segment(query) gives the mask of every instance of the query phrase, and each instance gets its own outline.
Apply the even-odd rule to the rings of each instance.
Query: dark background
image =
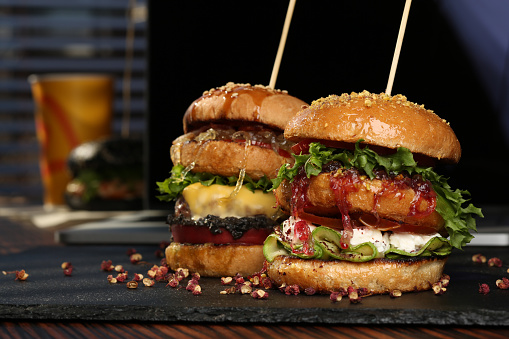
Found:
[[[165,180],[172,166],[169,153],[172,140],[182,133],[182,117],[189,104],[210,88],[220,86],[230,81],[236,82],[268,85],[280,38],[289,1],[155,1],[149,1],[148,44],[148,111],[147,152],[149,168],[149,208],[167,208],[167,204],[158,204],[155,182]],[[508,148],[504,141],[498,113],[494,110],[476,76],[470,61],[449,24],[440,11],[437,2],[428,0],[413,0],[392,93],[406,95],[410,101],[425,105],[450,123],[462,145],[463,155],[459,165],[440,168],[440,172],[447,176],[452,187],[469,190],[476,205],[491,204],[505,204],[509,201],[503,189],[503,180],[507,166],[506,156]],[[299,0],[296,5],[276,86],[307,102],[332,94],[366,90],[377,93],[385,92],[405,1],[313,1]]]

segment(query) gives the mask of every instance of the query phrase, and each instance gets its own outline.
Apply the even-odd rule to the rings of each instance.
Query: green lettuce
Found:
[[[187,186],[198,182],[205,186],[216,184],[231,186],[235,186],[237,184],[238,176],[232,176],[227,177],[206,173],[193,173],[189,171],[185,174],[185,167],[180,164],[173,166],[171,172],[171,176],[162,182],[157,182],[158,190],[162,194],[156,197],[162,201],[173,201],[178,197]],[[258,189],[267,192],[271,190],[272,184],[269,178],[265,176],[258,180],[254,180],[246,174],[243,181],[243,185],[251,191]]]
[[[332,161],[339,161],[347,169],[354,167],[363,172],[371,179],[375,178],[374,169],[382,169],[389,173],[399,174],[406,171],[409,175],[420,174],[424,180],[429,180],[437,195],[437,211],[443,218],[445,222],[445,227],[450,237],[450,244],[454,247],[460,249],[474,238],[469,231],[476,231],[475,216],[483,217],[482,210],[471,204],[463,207],[471,193],[464,190],[452,190],[448,183],[446,178],[438,174],[430,167],[420,167],[415,161],[411,152],[407,148],[401,147],[397,149],[396,153],[389,155],[379,155],[368,147],[361,147],[359,139],[353,152],[346,150],[327,147],[317,142],[310,143],[309,154],[294,155],[295,163],[293,167],[283,166],[280,169],[276,178],[272,180],[272,189],[276,189],[285,179],[291,182],[297,175],[301,166],[304,166],[307,177],[316,176],[321,173],[323,166]]]

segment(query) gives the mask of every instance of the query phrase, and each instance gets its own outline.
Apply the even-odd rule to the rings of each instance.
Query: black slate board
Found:
[[[203,293],[198,297],[183,289],[166,287],[166,283],[158,283],[153,287],[139,287],[133,290],[127,289],[125,284],[109,284],[107,277],[108,273],[100,270],[102,260],[112,260],[114,264],[122,264],[132,278],[134,273],[146,274],[151,266],[130,264],[126,252],[130,246],[57,246],[39,248],[17,254],[0,257],[0,270],[8,271],[25,269],[29,276],[25,282],[15,281],[13,275],[0,276],[0,318],[15,320],[66,320],[115,321],[245,323],[292,323],[380,325],[390,324],[411,325],[467,325],[509,326],[509,290],[499,290],[494,282],[504,276],[508,278],[509,249],[505,247],[467,247],[465,251],[456,251],[448,261],[445,272],[451,276],[451,282],[445,294],[436,297],[431,291],[404,294],[399,298],[391,298],[387,295],[365,297],[360,304],[350,304],[347,298],[339,302],[331,302],[327,295],[307,295],[288,296],[276,290],[270,290],[268,300],[254,299],[250,296],[238,294],[222,295],[218,293],[225,288],[218,278],[201,278],[200,283]],[[489,258],[496,256],[501,258],[505,264],[502,268],[490,267],[486,264],[474,264],[471,260],[472,254],[481,252]],[[144,256],[144,260],[157,264],[158,260],[154,253],[158,246],[144,246],[135,248]],[[66,260],[73,264],[74,270],[71,277],[64,276],[60,264]],[[487,283],[492,291],[487,295],[478,294],[479,283]]]

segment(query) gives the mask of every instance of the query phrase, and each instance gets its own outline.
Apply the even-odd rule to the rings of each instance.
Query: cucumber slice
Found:
[[[316,245],[315,247],[319,247],[323,253],[322,257],[319,258],[324,260],[324,256],[329,257],[337,258],[340,254],[341,250],[341,244],[340,246],[341,237],[340,233],[328,227],[320,226],[315,229],[312,233],[312,236],[314,240]]]
[[[264,242],[263,249],[263,253],[265,257],[268,262],[273,262],[274,258],[280,255],[288,255],[288,251],[280,244],[276,235],[274,234],[270,234],[266,239]]]
[[[365,262],[373,259],[377,257],[378,251],[373,243],[366,242],[361,244],[360,244],[342,251],[337,259],[348,261],[357,262]]]
[[[419,251],[415,252],[407,252],[403,250],[394,248],[389,249],[386,253],[386,257],[392,259],[396,259],[407,256],[413,257],[420,256],[430,256],[434,255],[445,256],[450,254],[452,250],[452,247],[448,240],[442,237],[434,237],[429,240]]]

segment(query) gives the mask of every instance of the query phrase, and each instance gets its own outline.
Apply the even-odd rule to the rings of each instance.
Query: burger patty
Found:
[[[258,125],[250,127],[255,130],[239,131],[231,127],[213,128],[206,130],[187,133],[174,141],[171,150],[171,156],[173,163],[179,163],[186,167],[192,166],[193,172],[205,172],[225,176],[237,176],[241,170],[245,169],[247,175],[256,180],[264,176],[275,177],[280,167],[284,164],[293,162],[289,152],[291,144],[283,138],[282,134],[261,127]],[[246,148],[246,141],[250,142]]]
[[[279,223],[263,215],[259,215],[246,217],[228,217],[222,218],[212,215],[207,215],[206,217],[195,220],[183,215],[170,214],[167,219],[167,224],[172,225],[200,226],[208,229],[213,234],[220,234],[225,230],[231,233],[234,239],[239,239],[247,231],[251,229],[271,229]]]
[[[354,187],[345,195],[343,204],[347,207],[347,214],[360,214],[365,213],[374,215],[379,218],[383,218],[402,223],[443,231],[444,221],[440,214],[431,206],[433,199],[421,196],[426,194],[435,194],[418,188],[424,185],[424,181],[419,182],[419,178],[397,177],[390,178],[381,176],[373,179],[357,174],[357,180],[348,182]],[[304,207],[304,212],[320,216],[337,217],[341,215],[336,198],[337,193],[331,184],[331,180],[344,175],[335,171],[322,173],[309,179],[309,185],[305,194],[306,203]],[[283,210],[289,213],[291,209],[292,191],[292,184],[285,179],[275,192],[276,199]],[[295,178],[293,184],[298,184],[298,180],[306,180],[302,178]],[[412,179],[415,184],[413,188],[411,183]],[[433,190],[428,185],[427,190]]]

